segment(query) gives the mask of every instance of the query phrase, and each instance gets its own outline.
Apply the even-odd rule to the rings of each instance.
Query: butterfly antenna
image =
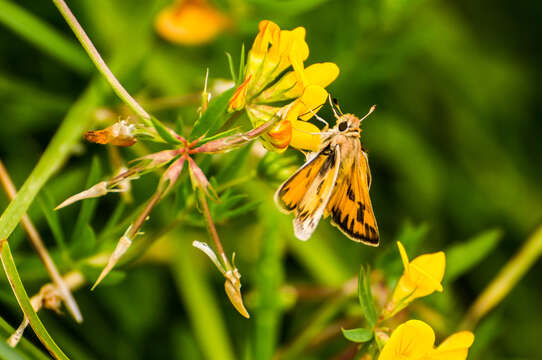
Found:
[[[337,98],[333,98],[332,100],[334,105],[341,115],[345,115],[344,114],[338,102],[338,99]]]
[[[337,112],[333,104],[332,99],[330,94],[328,94],[328,99],[332,110],[336,119],[339,119],[340,117]]]
[[[303,116],[309,113],[311,113],[316,119],[324,124],[326,129],[330,126],[329,125],[327,121],[315,113],[313,109],[309,108],[309,111],[305,113],[298,116],[298,118]],[[300,100],[304,105],[308,108],[307,104],[306,104]],[[318,108],[319,108],[324,105],[323,104],[317,107]]]
[[[376,109],[377,105],[372,105],[368,113],[360,119],[360,123],[372,113]]]

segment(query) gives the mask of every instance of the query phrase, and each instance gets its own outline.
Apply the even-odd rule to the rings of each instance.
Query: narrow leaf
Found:
[[[242,83],[244,79],[245,65],[245,47],[243,42],[241,49],[240,62],[239,67],[238,78],[236,82],[236,85],[240,85]]]
[[[344,337],[348,340],[353,342],[360,343],[366,342],[372,339],[373,337],[373,333],[374,332],[369,329],[361,328],[346,330],[342,328],[341,329]]]
[[[8,280],[18,302],[24,314],[28,319],[30,325],[41,342],[56,359],[69,359],[56,344],[49,334],[34,310],[31,304],[18,273],[8,244],[7,240],[1,240],[0,242],[1,260]]]
[[[362,311],[370,327],[374,328],[377,319],[377,315],[372,294],[371,290],[370,277],[370,269],[368,266],[366,270],[362,266],[360,270],[358,285],[358,296]]]
[[[191,133],[190,138],[195,139],[205,134],[212,135],[225,123],[226,119],[228,103],[234,91],[234,87],[224,92],[211,100],[208,107],[199,120],[197,120]]]
[[[480,234],[462,243],[452,245],[450,248],[445,251],[447,260],[446,271],[446,281],[452,281],[463,274],[467,272],[475,266],[493,251],[502,237],[502,232],[498,229],[491,229]]]
[[[171,134],[170,130],[158,120],[156,118],[152,117],[151,116],[151,121],[158,134],[165,142],[173,145],[177,145],[182,143],[181,141]]]
[[[237,76],[235,72],[234,65],[232,57],[230,53],[226,52],[225,54],[226,54],[228,60],[229,68],[232,78],[232,79],[237,85],[238,80]]]

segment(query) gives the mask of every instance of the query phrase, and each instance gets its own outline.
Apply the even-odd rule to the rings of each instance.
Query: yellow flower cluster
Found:
[[[279,116],[281,121],[263,137],[264,144],[269,150],[280,151],[290,146],[313,151],[318,148],[320,139],[318,135],[319,128],[307,122],[325,102],[328,95],[325,89],[339,75],[339,68],[333,63],[318,63],[305,68],[303,62],[308,58],[309,49],[305,39],[305,30],[302,26],[292,30],[282,30],[273,22],[266,20],[260,22],[258,34],[249,53],[243,82],[236,90],[229,103],[229,111],[236,111],[245,109],[254,127]],[[290,101],[287,105],[279,106],[274,104]]]
[[[468,331],[459,332],[452,335],[442,342],[438,347],[434,348],[435,334],[430,325],[418,320],[410,320],[397,327],[381,351],[378,360],[466,360],[468,351],[474,340],[474,335]],[[398,282],[391,299],[384,312],[384,317],[389,318],[406,307],[409,303],[418,298],[429,295],[436,291],[442,292],[443,288],[441,283],[444,276],[445,266],[445,254],[441,252],[421,255],[409,261],[405,248],[399,241],[397,244],[404,267],[404,272]]]
[[[464,331],[453,334],[442,342],[438,347],[434,348],[435,334],[432,328],[427,324],[422,321],[416,320],[410,320],[399,326],[395,330],[381,352],[377,360],[465,360],[468,354],[468,350],[473,343],[474,339],[474,335],[468,331]]]

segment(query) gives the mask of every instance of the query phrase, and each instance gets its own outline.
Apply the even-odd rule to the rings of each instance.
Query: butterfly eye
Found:
[[[345,121],[341,122],[338,126],[338,130],[342,132],[343,131],[345,131],[348,127],[347,121]]]

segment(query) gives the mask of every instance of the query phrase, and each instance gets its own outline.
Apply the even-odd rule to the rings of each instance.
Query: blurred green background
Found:
[[[363,125],[362,140],[369,153],[373,177],[371,194],[383,245],[376,250],[351,242],[323,220],[314,237],[305,243],[294,239],[289,216],[281,215],[272,202],[273,190],[303,159],[293,151],[261,161],[249,148],[198,161],[218,185],[239,182],[221,194],[231,202],[213,208],[227,253],[236,252],[246,303],[252,318],[247,321],[234,311],[223,292],[223,279],[204,255],[190,245],[193,240],[208,241],[201,217],[190,201],[188,180],[153,212],[128,263],[92,293],[88,284],[74,294],[86,318],[82,325],[45,309],[39,313],[54,339],[73,359],[267,359],[280,348],[299,360],[335,357],[350,345],[334,328],[329,337],[322,339],[332,323],[354,328],[362,321],[355,299],[336,306],[320,326],[317,322],[335,298],[317,294],[339,287],[357,274],[360,264],[385,264],[391,283],[401,272],[395,239],[411,239],[410,255],[442,250],[474,238],[487,245],[482,259],[474,261],[468,271],[444,282],[445,290],[422,301],[437,313],[433,325],[440,339],[454,332],[467,308],[542,221],[542,190],[540,101],[540,19],[542,4],[537,1],[518,2],[411,0],[346,1],[222,0],[211,3],[232,18],[232,27],[206,46],[180,46],[163,40],[154,32],[154,17],[169,1],[79,0],[69,5],[112,69],[129,91],[144,100],[179,95],[187,103],[180,107],[151,111],[166,123],[190,125],[196,117],[197,104],[189,99],[202,88],[206,67],[212,79],[230,78],[225,50],[238,62],[241,43],[250,48],[259,20],[271,19],[284,29],[305,26],[311,54],[305,65],[332,60],[342,69],[339,78],[328,88],[345,112],[364,115],[373,103],[378,109]],[[118,109],[120,103],[95,70],[51,1],[17,1],[17,12],[8,6],[14,1],[0,0],[0,156],[18,187],[25,181],[61,122],[74,103],[100,118],[97,108]],[[112,174],[107,148],[81,140],[69,160],[49,181],[29,211],[63,272],[102,249],[111,249],[134,212],[151,194],[159,178],[154,173],[132,182],[134,202],[125,204],[115,193],[85,207],[96,212],[84,223],[86,234],[75,231],[81,203],[57,212],[68,250],[59,247],[44,214],[46,208],[85,188],[93,161],[95,182]],[[536,264],[497,309],[479,324],[470,359],[542,359],[538,344],[542,330],[540,263]],[[35,293],[49,279],[20,228],[8,239],[29,295]],[[15,328],[23,317],[3,275],[0,290],[0,315]],[[138,146],[120,151],[127,161],[148,150]],[[20,14],[30,15],[60,36],[61,42]],[[306,339],[297,337],[313,321],[315,333]],[[272,166],[286,158],[291,160],[282,173]],[[41,346],[29,328],[24,337]],[[0,209],[7,207],[8,199],[0,193]],[[90,85],[98,95],[81,96]],[[160,236],[176,218],[175,229]],[[294,290],[308,289],[306,299]],[[143,251],[152,239],[158,239],[149,250]],[[3,323],[2,338],[10,336]],[[108,223],[115,210],[119,217]],[[106,127],[96,120],[95,128]]]

